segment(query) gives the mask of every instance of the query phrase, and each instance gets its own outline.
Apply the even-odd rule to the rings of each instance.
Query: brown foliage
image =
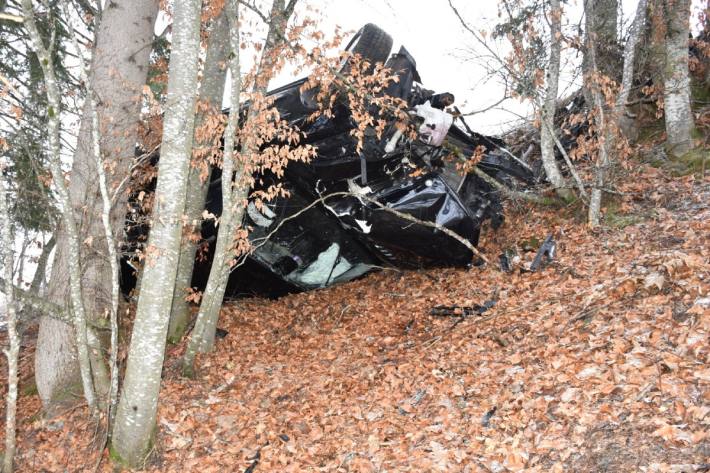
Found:
[[[601,471],[667,471],[707,461],[710,382],[708,340],[710,333],[710,230],[709,181],[691,177],[671,179],[657,169],[640,166],[624,178],[616,210],[636,219],[623,229],[606,227],[593,234],[558,210],[536,210],[523,205],[508,219],[511,223],[481,248],[491,256],[513,246],[522,252],[530,238],[554,231],[558,241],[558,259],[542,272],[503,274],[494,268],[400,272],[385,271],[348,284],[273,300],[246,299],[224,307],[221,326],[229,332],[213,353],[199,358],[201,378],[195,381],[180,378],[176,361],[184,347],[177,346],[168,353],[160,409],[155,463],[146,465],[148,471],[244,471],[260,455],[255,471]],[[40,405],[35,394],[20,399],[19,471],[93,471],[97,458],[92,441],[93,431],[81,409],[44,421],[33,417]],[[456,318],[430,317],[430,309],[437,304],[471,306],[493,298],[498,302],[481,316],[470,316],[454,326]],[[534,253],[521,253],[523,267]],[[106,458],[102,470],[111,470]]]

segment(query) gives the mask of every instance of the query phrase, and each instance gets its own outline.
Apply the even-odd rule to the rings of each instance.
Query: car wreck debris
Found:
[[[554,259],[556,250],[556,243],[553,238],[552,234],[549,234],[544,241],[540,247],[533,261],[530,266],[530,271],[534,272],[548,264]]]
[[[392,38],[375,25],[369,24],[360,29],[348,49],[370,61],[386,61],[384,65],[396,74],[398,81],[391,83],[383,93],[405,101],[417,126],[418,135],[415,139],[399,130],[395,122],[389,123],[380,139],[373,131],[367,133],[359,151],[351,132],[356,127],[346,103],[336,103],[332,116],[309,119],[319,109],[309,91],[303,88],[308,79],[302,79],[268,93],[282,118],[300,129],[304,136],[302,142],[317,148],[317,156],[310,163],[292,162],[278,181],[289,192],[289,197],[279,197],[260,206],[249,204],[243,225],[250,229],[251,253],[232,271],[226,294],[233,297],[242,294],[278,295],[324,287],[351,280],[380,267],[417,268],[431,266],[467,266],[479,259],[476,248],[482,226],[488,219],[496,229],[504,220],[499,191],[475,173],[461,174],[456,167],[457,156],[469,157],[484,150],[476,166],[489,177],[507,182],[514,178],[527,184],[535,181],[532,169],[502,148],[503,141],[471,131],[460,116],[446,110],[455,102],[451,93],[435,93],[422,87],[414,58],[404,47],[390,57]],[[221,209],[220,172],[213,172],[206,211],[219,216]],[[210,260],[196,262],[192,287],[205,287]],[[213,224],[205,224],[202,231],[205,241],[213,240],[216,230]],[[259,176],[264,189],[276,181],[275,177]]]
[[[481,315],[496,304],[495,300],[491,299],[486,301],[481,305],[466,306],[454,305],[447,306],[445,305],[438,305],[431,308],[430,314],[434,316],[459,317],[462,318],[472,315]]]

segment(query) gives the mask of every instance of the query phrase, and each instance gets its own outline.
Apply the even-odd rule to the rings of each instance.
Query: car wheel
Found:
[[[358,54],[364,59],[370,61],[373,65],[379,62],[384,63],[388,58],[392,47],[393,41],[390,35],[375,25],[370,23],[362,27],[355,35],[346,48],[346,50],[354,54]],[[346,63],[341,72],[346,72],[349,67]]]

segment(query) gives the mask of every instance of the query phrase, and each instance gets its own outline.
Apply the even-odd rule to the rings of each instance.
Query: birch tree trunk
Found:
[[[231,102],[231,111],[225,133],[225,140],[222,176],[223,212],[221,217],[214,257],[207,284],[194,327],[183,360],[183,374],[191,377],[194,373],[194,360],[197,352],[207,352],[213,348],[219,313],[228,281],[235,234],[243,219],[245,209],[243,204],[248,197],[249,187],[244,184],[244,168],[234,163],[234,135],[238,123],[239,97],[241,91],[240,69],[239,58],[239,31],[236,21],[238,17],[236,0],[230,0],[228,13],[230,21],[230,42],[232,46],[232,59],[229,64],[232,79]],[[273,74],[275,54],[283,44],[286,26],[298,0],[292,0],[286,5],[284,0],[274,0],[269,17],[269,28],[266,41],[255,77],[253,92],[257,94],[265,94],[269,81]],[[251,155],[259,150],[249,148],[248,144],[241,149],[242,160],[249,160]],[[247,122],[243,125],[248,129],[250,121],[256,118],[247,110]],[[234,181],[228,178],[234,174]]]
[[[599,225],[600,220],[602,192],[605,182],[606,172],[611,163],[610,150],[614,149],[615,140],[619,131],[618,127],[626,110],[626,105],[633,82],[634,67],[637,48],[646,19],[647,5],[647,0],[639,0],[636,13],[630,29],[629,36],[624,51],[624,63],[622,69],[621,85],[613,108],[610,113],[606,113],[606,105],[598,85],[588,77],[588,87],[593,97],[593,104],[597,111],[595,119],[599,135],[599,154],[596,165],[595,174],[595,183],[592,189],[588,214],[588,225],[593,228]],[[587,47],[592,73],[596,72],[597,68],[596,49],[594,41],[588,41]],[[585,9],[586,16],[589,22],[594,15]]]
[[[222,191],[222,213],[220,218],[215,251],[208,280],[200,306],[195,325],[189,341],[183,361],[183,375],[193,376],[194,359],[198,350],[206,350],[204,340],[206,332],[213,319],[217,319],[226,287],[229,268],[228,263],[229,252],[232,248],[235,226],[232,222],[243,217],[242,201],[235,205],[233,198],[233,187],[235,136],[239,119],[239,108],[242,83],[240,61],[239,5],[236,0],[229,0],[225,7],[229,25],[229,38],[230,52],[229,69],[231,76],[230,103],[231,108],[225,130],[221,185]],[[238,171],[237,182],[240,180]]]
[[[226,65],[230,48],[229,37],[229,27],[224,9],[214,21],[209,35],[202,80],[200,87],[200,99],[205,110],[198,113],[195,125],[195,150],[193,157],[210,167],[206,160],[221,144],[221,136],[200,129],[206,125],[213,114],[220,114],[226,79]],[[201,169],[193,165],[189,172],[185,209],[186,225],[182,241],[168,332],[168,342],[177,343],[183,335],[190,318],[190,307],[185,298],[190,287],[198,242],[186,237],[194,232],[199,234],[209,183],[209,172],[205,181],[201,180]]]
[[[51,253],[55,246],[56,240],[54,236],[52,236],[47,243],[44,244],[42,251],[38,260],[37,265],[29,290],[32,294],[38,295],[45,281],[47,264]]]
[[[107,189],[112,193],[118,183],[128,174],[138,138],[137,127],[140,116],[141,92],[146,80],[155,20],[158,9],[158,0],[135,0],[129,3],[114,2],[102,11],[101,20],[97,28],[92,60],[90,78],[96,98],[103,159],[110,164],[107,179]],[[102,221],[104,205],[101,196],[93,145],[92,119],[86,102],[72,168],[70,189],[71,205],[79,234],[92,245],[83,245],[80,258],[81,282],[84,292],[84,304],[88,317],[95,318],[107,312],[113,294],[111,270],[111,260],[105,240],[105,231]],[[43,317],[40,322],[35,360],[37,387],[45,409],[49,409],[76,385],[77,373],[75,350],[69,327],[54,319]],[[74,257],[69,248],[69,240],[65,225],[61,225],[57,233],[57,247],[48,288],[48,297],[57,304],[65,305],[68,297],[67,268]],[[110,216],[112,232],[119,241],[123,236],[127,196],[121,193],[116,196]],[[105,392],[108,387],[108,375],[99,353],[95,353],[94,364],[100,374],[99,392]]]
[[[17,312],[14,297],[14,291],[10,283],[7,291],[5,291],[6,317],[9,346],[4,352],[8,362],[8,385],[6,399],[6,410],[5,447],[2,469],[2,473],[12,473],[16,446],[16,409],[18,390],[18,369],[20,342],[20,338],[17,328]],[[0,254],[3,258],[2,262],[4,279],[11,283],[13,279],[13,253],[14,241],[12,233],[9,209],[7,202],[6,188],[3,176],[3,165],[0,166],[0,249],[4,249]]]
[[[152,222],[147,248],[147,256],[129,351],[122,394],[118,406],[112,441],[112,456],[118,462],[134,467],[141,465],[152,446],[168,325],[179,256],[182,222],[192,146],[198,77],[198,59],[200,48],[200,24],[201,0],[175,0],[173,7],[174,17],[171,56],[169,68],[168,91]]]
[[[693,146],[692,132],[694,128],[694,119],[690,104],[690,82],[688,65],[689,57],[689,34],[690,0],[663,0],[663,8],[666,21],[665,56],[665,66],[663,72],[665,125],[669,147],[672,153],[679,156],[688,152]]]
[[[547,87],[542,113],[541,134],[541,152],[543,165],[547,178],[556,190],[559,196],[566,200],[571,199],[572,194],[565,180],[560,171],[555,158],[554,118],[557,99],[560,68],[561,42],[561,22],[562,12],[559,0],[550,0],[550,51],[546,77]]]
[[[65,228],[69,258],[68,265],[70,296],[74,323],[75,339],[81,382],[86,400],[91,412],[96,413],[97,407],[91,371],[87,333],[87,322],[82,293],[79,242],[78,231],[72,210],[70,194],[61,168],[60,129],[60,117],[61,104],[59,90],[50,53],[45,46],[35,23],[31,0],[23,0],[22,4],[25,21],[33,49],[37,55],[43,72],[48,104],[49,165],[59,205],[62,224]]]

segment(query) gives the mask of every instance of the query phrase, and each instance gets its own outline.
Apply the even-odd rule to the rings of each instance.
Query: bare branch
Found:
[[[376,200],[362,194],[358,194],[350,192],[334,192],[320,197],[298,211],[281,220],[267,235],[253,240],[260,243],[252,247],[252,252],[266,244],[272,236],[274,236],[285,223],[296,218],[309,210],[319,204],[324,203],[329,199],[336,197],[351,196],[365,201],[374,205],[384,211],[416,224],[434,228],[446,234],[468,248],[473,254],[489,264],[489,260],[465,238],[453,231],[434,222],[427,221],[418,219],[408,214],[398,211],[383,204]],[[241,260],[232,267],[232,271],[243,264],[247,255],[243,255]]]
[[[11,21],[22,24],[24,22],[24,18],[21,16],[15,15],[13,14],[0,12],[0,20],[4,20]]]
[[[493,109],[502,103],[510,98],[505,93],[504,95],[501,99],[494,103],[482,109],[460,114],[463,116],[471,116],[489,111]]]

